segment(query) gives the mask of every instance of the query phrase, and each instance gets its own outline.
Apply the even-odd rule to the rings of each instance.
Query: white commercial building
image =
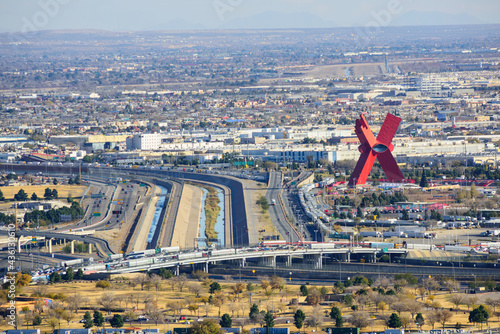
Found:
[[[161,138],[158,134],[154,133],[152,134],[136,134],[126,139],[126,144],[127,150],[159,150],[161,142]]]

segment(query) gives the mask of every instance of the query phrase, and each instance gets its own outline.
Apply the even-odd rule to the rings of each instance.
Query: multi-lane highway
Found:
[[[282,195],[282,173],[277,171],[272,171],[270,174],[268,188],[265,196],[270,206],[269,211],[271,219],[278,230],[283,239],[289,242],[297,242],[301,239],[299,234],[297,231],[288,220],[283,210]]]

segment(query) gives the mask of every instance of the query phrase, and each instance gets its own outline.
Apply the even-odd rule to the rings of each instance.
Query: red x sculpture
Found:
[[[358,161],[349,181],[349,185],[352,186],[365,183],[376,159],[378,160],[385,173],[388,180],[392,182],[400,182],[405,179],[392,154],[394,147],[392,143],[393,138],[399,126],[401,119],[391,114],[387,114],[386,118],[376,139],[375,138],[364,116],[360,115],[360,119],[356,120],[355,132],[359,139],[361,144],[359,148],[361,155]]]

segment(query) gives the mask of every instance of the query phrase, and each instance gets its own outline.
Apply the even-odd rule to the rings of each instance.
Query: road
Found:
[[[74,240],[87,243],[91,243],[95,245],[99,251],[102,257],[107,257],[108,254],[112,254],[114,253],[109,246],[109,244],[106,240],[91,236],[84,235],[80,235],[68,234],[46,231],[24,231],[18,230],[16,232],[16,236],[21,236],[44,237],[48,239],[54,238],[55,239],[59,239]],[[8,231],[0,230],[0,235],[8,235]]]
[[[282,189],[282,173],[277,171],[270,172],[270,176],[268,188],[265,196],[267,200],[270,204],[269,211],[271,220],[284,240],[291,242],[296,242],[300,241],[300,237],[288,221],[286,216],[283,210],[281,199]]]

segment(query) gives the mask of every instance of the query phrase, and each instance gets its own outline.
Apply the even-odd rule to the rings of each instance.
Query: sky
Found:
[[[0,0],[0,32],[20,32],[44,30],[87,29],[118,31],[183,30],[214,29],[260,29],[361,27],[376,23],[382,26],[459,24],[500,24],[500,0],[297,0],[100,0]]]

